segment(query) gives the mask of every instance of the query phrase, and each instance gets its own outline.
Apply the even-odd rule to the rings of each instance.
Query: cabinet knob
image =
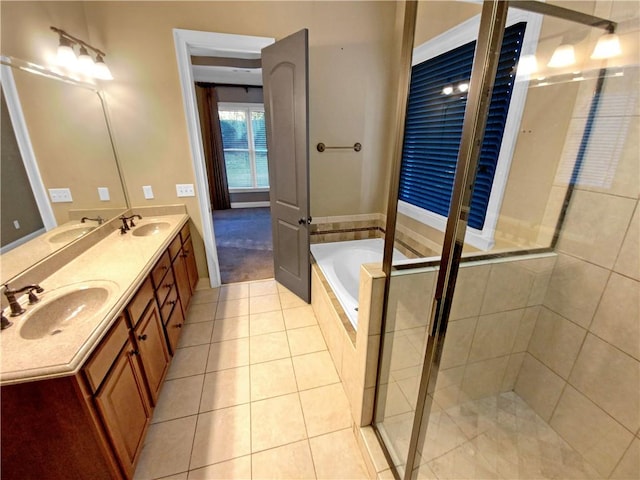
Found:
[[[177,303],[177,300],[172,300],[168,301],[169,304],[174,305]]]
[[[130,350],[130,355],[133,356],[135,356],[139,354],[140,353],[136,350],[132,350],[131,352]]]
[[[173,286],[173,284],[166,284],[162,286],[167,289],[171,289]]]
[[[164,265],[159,268],[162,268],[160,269],[164,271],[168,270],[168,266]]]
[[[138,340],[143,341],[147,339],[147,334],[142,334],[144,335],[138,335]]]
[[[176,324],[176,328],[182,328],[182,325],[184,324],[180,323],[178,324]]]

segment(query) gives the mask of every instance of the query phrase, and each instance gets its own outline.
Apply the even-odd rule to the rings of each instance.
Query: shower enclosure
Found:
[[[481,4],[454,2],[406,3],[403,48],[407,82],[401,78],[398,111],[403,112],[388,206],[384,266],[387,278],[373,425],[396,478],[640,478],[640,282],[638,209],[639,181],[640,5],[636,2],[485,2]],[[394,247],[410,259],[391,262]],[[441,252],[439,256],[424,258],[431,251]]]

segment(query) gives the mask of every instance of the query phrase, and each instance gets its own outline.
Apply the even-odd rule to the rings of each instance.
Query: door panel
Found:
[[[309,216],[308,139],[308,31],[304,29],[262,50],[263,86],[269,158],[270,195],[274,252],[274,270],[276,280],[310,303]]]

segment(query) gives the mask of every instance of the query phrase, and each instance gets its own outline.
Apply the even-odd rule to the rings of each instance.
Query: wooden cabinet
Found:
[[[170,358],[168,350],[163,327],[157,305],[155,301],[151,301],[147,309],[134,330],[135,341],[140,360],[142,364],[151,399],[153,405],[155,405],[163,381],[166,375],[169,366]]]
[[[59,378],[3,386],[0,394],[1,408],[2,478],[73,478],[109,479],[132,478],[140,455],[149,423],[171,360],[170,351],[175,352],[184,321],[182,302],[188,306],[197,277],[188,226],[184,226],[163,254],[126,307],[77,374]]]
[[[198,274],[194,251],[192,243],[191,238],[188,238],[183,245],[183,251],[185,256],[187,269],[188,274],[192,292],[195,291],[196,286],[198,282]]]
[[[138,352],[129,338],[125,344],[113,365],[101,388],[95,398],[95,402],[103,421],[126,477],[133,477],[134,470],[143,445],[144,438],[150,419],[151,413],[146,400],[146,389],[137,360]]]

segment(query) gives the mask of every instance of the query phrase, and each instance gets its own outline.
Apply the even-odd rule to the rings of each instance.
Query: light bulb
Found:
[[[603,35],[599,38],[590,59],[605,59],[617,56],[621,54],[621,48],[618,35],[611,33]]]
[[[537,60],[535,54],[529,55],[523,55],[519,58],[517,69],[517,73],[521,75],[530,75],[534,73],[538,70]]]
[[[103,56],[99,54],[96,56],[96,60],[93,67],[93,76],[101,80],[113,80],[113,77],[108,67],[104,61]]]
[[[576,62],[574,49],[573,45],[568,44],[564,44],[557,47],[554,52],[548,64],[546,64],[550,67],[557,68],[571,65]]]
[[[64,67],[74,69],[77,62],[77,58],[74,51],[72,47],[72,43],[67,39],[61,36],[59,45],[57,49],[57,60],[58,64]]]
[[[94,67],[94,62],[92,58],[89,54],[87,50],[84,46],[81,46],[78,57],[77,62],[78,69],[84,73],[89,75],[93,75]]]
[[[453,87],[451,86],[447,86],[443,88],[442,93],[446,95],[449,95],[453,93]]]
[[[469,85],[468,83],[462,83],[458,85],[458,90],[463,93],[468,91]]]

